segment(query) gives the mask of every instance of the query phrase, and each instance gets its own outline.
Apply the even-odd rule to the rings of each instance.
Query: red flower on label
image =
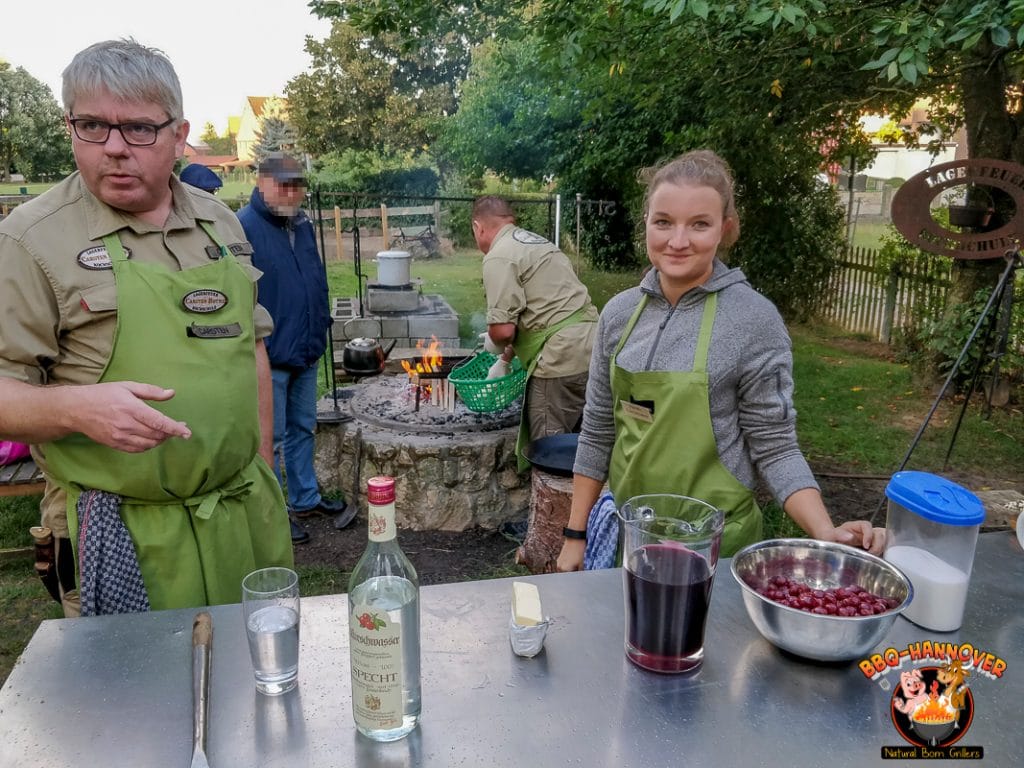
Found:
[[[386,626],[386,622],[379,618],[376,614],[372,615],[367,612],[358,617],[358,621],[361,627],[367,630],[375,631]]]

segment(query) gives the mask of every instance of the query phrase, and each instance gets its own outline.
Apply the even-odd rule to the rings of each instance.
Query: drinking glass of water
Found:
[[[299,601],[298,576],[293,570],[281,567],[269,567],[247,574],[242,583],[242,605],[249,647],[254,670],[257,690],[264,694],[273,695],[282,694],[296,687],[298,672],[300,606]]]

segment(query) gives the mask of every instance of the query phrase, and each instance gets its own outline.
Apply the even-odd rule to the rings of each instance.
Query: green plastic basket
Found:
[[[482,350],[472,358],[455,366],[449,374],[449,380],[454,383],[459,396],[470,410],[477,412],[492,412],[501,410],[507,407],[524,393],[528,374],[517,357],[512,359],[509,375],[494,379],[487,379],[487,372],[496,360],[498,356]]]

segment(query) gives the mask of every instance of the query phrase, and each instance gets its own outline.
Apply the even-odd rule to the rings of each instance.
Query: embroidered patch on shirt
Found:
[[[228,250],[235,256],[242,255],[252,255],[254,251],[252,245],[247,242],[241,242],[237,243],[232,243],[227,246]]]
[[[81,267],[90,270],[106,270],[112,268],[112,260],[104,245],[100,245],[91,247],[80,252],[77,257],[77,261]],[[131,252],[129,248],[124,248],[126,258],[131,258]]]
[[[512,238],[518,242],[525,244],[541,244],[549,241],[545,238],[536,234],[520,228],[518,228],[512,231]]]
[[[219,291],[211,289],[198,289],[187,294],[182,298],[182,303],[185,309],[191,312],[203,314],[215,312],[225,307],[228,303],[228,297],[223,293]]]

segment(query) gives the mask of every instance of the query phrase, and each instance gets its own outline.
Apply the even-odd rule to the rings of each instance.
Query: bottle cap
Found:
[[[393,503],[396,497],[395,488],[395,478],[386,476],[377,476],[369,479],[367,487],[367,495],[368,503],[375,505],[381,505]]]

